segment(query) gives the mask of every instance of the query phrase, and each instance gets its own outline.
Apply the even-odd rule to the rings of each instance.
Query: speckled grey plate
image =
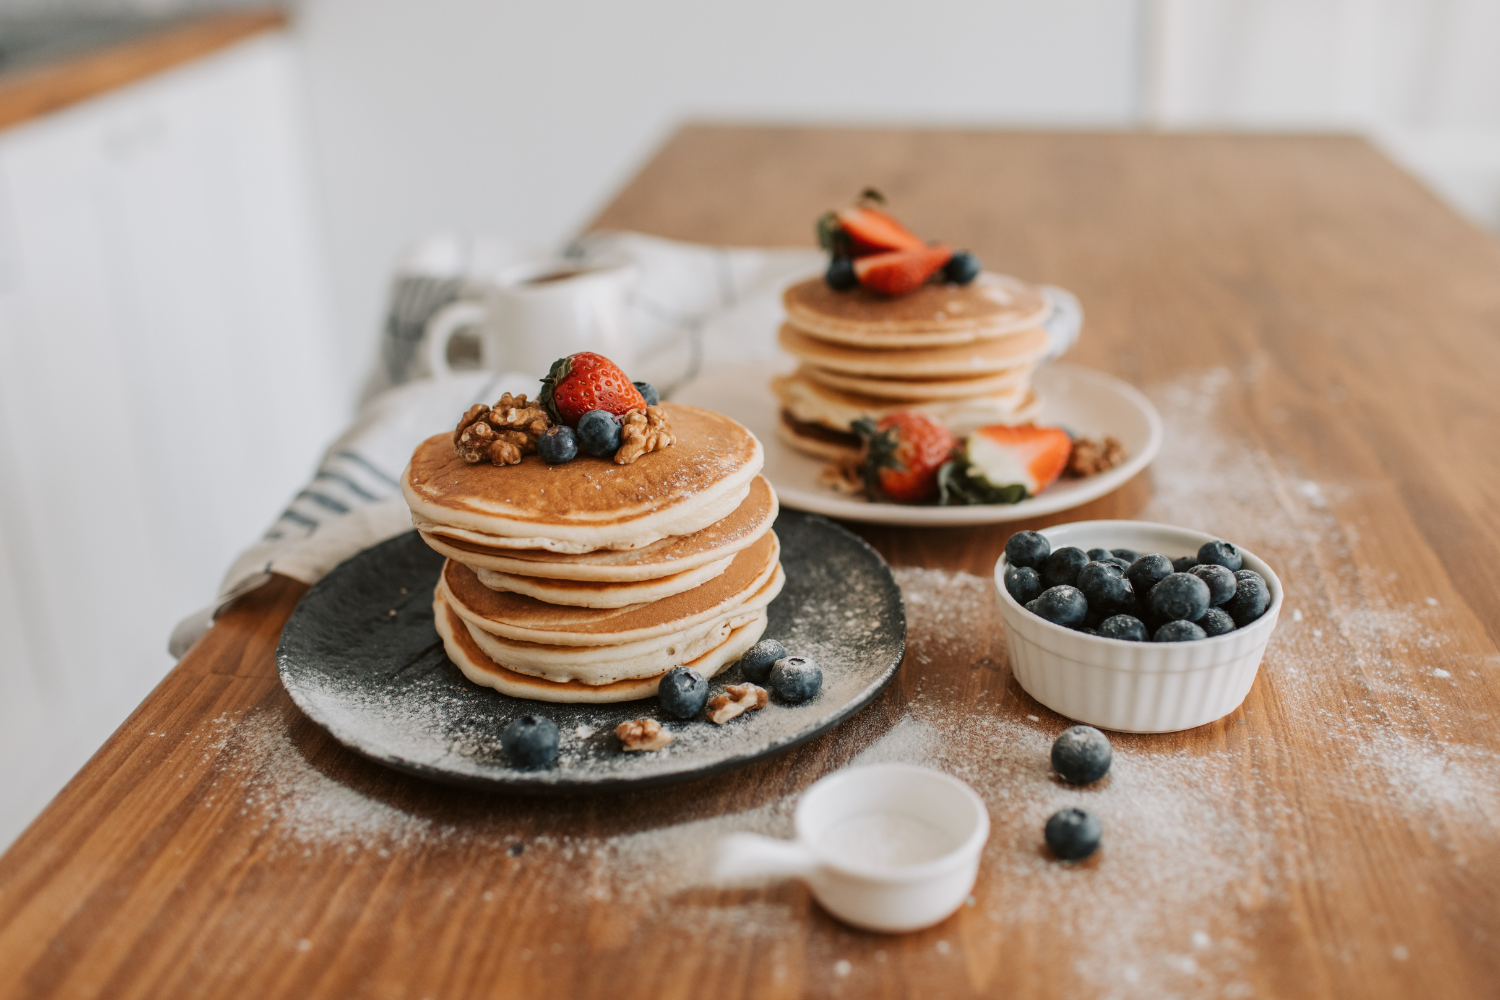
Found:
[[[334,569],[303,598],[284,628],[277,654],[280,678],[298,707],[342,744],[385,765],[438,781],[519,791],[576,792],[651,786],[686,780],[744,765],[789,750],[851,717],[877,695],[896,672],[904,652],[906,624],[902,596],[884,560],[860,538],[822,517],[783,510],[774,527],[781,540],[786,585],[770,607],[766,637],[779,639],[791,653],[815,657],[825,673],[820,695],[798,707],[772,702],[721,727],[701,719],[683,722],[661,715],[654,698],[611,705],[556,705],[511,698],[469,682],[449,660],[433,625],[432,592],[443,560],[412,532],[365,551]],[[557,767],[532,772],[511,767],[500,748],[500,733],[509,721],[524,714],[546,715],[563,733]],[[663,752],[623,753],[612,731],[619,722],[644,716],[656,718],[675,735]],[[712,680],[712,693],[741,680],[737,665]]]

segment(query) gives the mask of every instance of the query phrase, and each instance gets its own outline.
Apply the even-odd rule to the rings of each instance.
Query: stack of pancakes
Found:
[[[514,466],[469,465],[456,456],[451,435],[432,436],[417,448],[402,478],[403,491],[423,540],[447,558],[433,597],[436,626],[449,656],[471,681],[513,696],[553,702],[614,702],[650,697],[667,669],[686,663],[708,678],[733,664],[766,628],[766,608],[783,586],[778,540],[771,528],[779,505],[770,484],[760,475],[762,448],[751,432],[724,416],[694,407],[664,403],[676,441],[625,466],[582,455],[567,464],[549,465],[533,454]]]
[[[859,447],[850,426],[862,416],[877,420],[899,410],[921,410],[944,422],[959,437],[985,425],[1026,423],[1034,418],[1040,405],[1030,383],[1034,368],[1048,350],[1045,324],[1052,304],[1039,288],[1014,278],[984,272],[969,285],[929,284],[906,296],[889,297],[861,288],[836,292],[820,277],[791,286],[782,296],[788,319],[779,332],[780,345],[802,362],[794,374],[776,379],[771,386],[782,402],[781,437],[796,448],[822,457],[837,458]]]

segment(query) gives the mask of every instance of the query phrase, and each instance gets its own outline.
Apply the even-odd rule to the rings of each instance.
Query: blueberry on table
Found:
[[[741,673],[744,679],[759,685],[766,685],[774,664],[788,655],[782,644],[774,639],[762,639],[743,654],[739,662]]]
[[[1162,554],[1153,553],[1140,556],[1134,561],[1126,572],[1137,594],[1144,599],[1154,586],[1173,572],[1172,561]]]
[[[1096,728],[1085,725],[1076,725],[1066,730],[1057,737],[1051,749],[1050,759],[1055,772],[1068,784],[1081,785],[1090,784],[1102,778],[1110,768],[1112,760],[1112,749],[1107,737]]]
[[[943,279],[947,282],[960,285],[967,285],[981,273],[982,265],[978,257],[969,251],[956,251],[942,270]]]
[[[1074,587],[1066,585],[1057,585],[1045,591],[1033,602],[1027,605],[1028,609],[1033,609],[1038,616],[1057,624],[1068,626],[1083,623],[1088,611],[1087,602],[1082,592]]]
[[[547,718],[528,715],[512,720],[501,733],[501,747],[507,759],[515,766],[522,768],[540,768],[553,762],[558,754],[559,732],[555,723]]]
[[[1129,641],[1144,642],[1149,640],[1150,636],[1144,624],[1140,619],[1128,614],[1118,614],[1105,619],[1098,627],[1098,634],[1105,637]]]
[[[1057,857],[1064,860],[1077,860],[1088,857],[1097,849],[1102,839],[1102,825],[1095,814],[1076,808],[1066,808],[1052,815],[1046,823],[1044,834],[1047,844]]]
[[[1139,558],[1139,552],[1126,548],[1117,548],[1110,551],[1114,557],[1124,560],[1127,565],[1127,567]]]
[[[1238,582],[1235,595],[1223,605],[1224,610],[1232,617],[1238,627],[1244,627],[1263,615],[1271,603],[1271,596],[1265,580],[1255,571],[1241,569],[1234,574]]]
[[[833,256],[825,273],[825,281],[829,287],[837,291],[845,291],[853,289],[859,283],[851,258],[844,256]]]
[[[1222,566],[1232,572],[1238,571],[1242,566],[1242,557],[1237,547],[1231,543],[1220,540],[1206,542],[1199,550],[1196,557],[1199,565],[1210,564]]]
[[[1007,592],[1023,605],[1039,596],[1042,590],[1040,575],[1034,568],[1027,566],[1020,566],[1008,564],[1003,577]]]
[[[578,448],[576,436],[572,428],[562,425],[554,425],[546,430],[537,440],[538,455],[548,464],[561,464],[571,461],[577,456]]]
[[[823,678],[821,669],[812,659],[798,656],[789,656],[775,661],[769,675],[769,688],[782,700],[793,704],[807,701],[819,692]]]
[[[1201,627],[1208,637],[1212,637],[1233,631],[1236,627],[1235,623],[1231,616],[1220,607],[1211,607],[1197,623]]]
[[[1103,615],[1132,611],[1135,606],[1135,593],[1132,585],[1118,565],[1112,561],[1091,561],[1080,571],[1076,586],[1083,594],[1091,609]]]
[[[663,675],[658,688],[658,701],[663,711],[677,719],[690,719],[703,710],[709,695],[709,683],[701,673],[687,666],[681,665],[672,668]]]
[[[640,381],[635,381],[633,384],[641,394],[643,398],[648,406],[655,406],[660,404],[660,395],[657,389],[653,385],[648,382]]]
[[[1090,560],[1086,553],[1077,547],[1070,546],[1053,551],[1046,559],[1041,568],[1041,576],[1043,585],[1050,588],[1062,585],[1075,586],[1080,572]]]
[[[1210,593],[1208,585],[1202,580],[1188,573],[1173,573],[1153,587],[1150,593],[1150,603],[1153,613],[1168,621],[1182,620],[1191,622],[1200,619],[1210,605]]]
[[[1173,560],[1172,564],[1174,572],[1185,573],[1198,564],[1196,557],[1192,556],[1185,556]]]
[[[1188,571],[1208,585],[1210,596],[1209,602],[1211,606],[1218,606],[1223,604],[1235,595],[1238,583],[1233,571],[1219,564],[1201,562]]]
[[[1171,642],[1194,641],[1204,639],[1208,636],[1204,629],[1194,622],[1181,620],[1169,621],[1157,629],[1153,637],[1154,642]]]
[[[596,457],[605,458],[613,456],[620,446],[622,435],[620,418],[607,410],[597,409],[586,412],[579,419],[576,433],[579,445],[583,451]]]
[[[1033,531],[1023,531],[1012,534],[1007,541],[1005,547],[1006,562],[1010,565],[1035,568],[1039,571],[1051,552],[1050,542],[1040,533]]]

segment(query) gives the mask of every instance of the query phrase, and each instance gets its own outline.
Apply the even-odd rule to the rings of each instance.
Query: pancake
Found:
[[[820,276],[789,287],[782,296],[789,323],[817,339],[871,349],[967,344],[1039,326],[1050,316],[1051,302],[1038,288],[1016,278],[985,272],[969,285],[928,284],[909,294],[893,298],[861,288],[841,292],[831,289]]]
[[[731,553],[720,560],[675,575],[649,580],[622,583],[558,580],[508,574],[481,567],[470,566],[481,583],[493,590],[511,592],[531,597],[550,604],[593,608],[618,608],[655,601],[686,591],[725,572],[733,560]]]
[[[825,370],[859,376],[898,379],[932,379],[973,378],[1007,372],[1034,365],[1046,354],[1049,344],[1045,328],[1030,327],[1006,336],[965,345],[886,351],[862,349],[823,342],[806,335],[788,324],[782,326],[778,336],[779,344],[805,364]]]
[[[779,439],[799,451],[817,458],[833,461],[859,455],[860,443],[856,435],[834,432],[819,425],[807,424],[796,420],[783,410],[776,431]]]
[[[435,625],[450,659],[472,683],[494,689],[511,697],[556,703],[613,703],[647,698],[656,695],[661,676],[593,686],[574,682],[553,682],[511,671],[484,654],[471,637],[461,617],[447,605],[439,592],[434,599]],[[759,638],[765,627],[764,619],[748,623],[732,633],[721,646],[686,665],[711,678],[738,660]]]
[[[821,426],[840,432],[849,432],[855,420],[865,417],[877,420],[897,411],[914,411],[926,413],[943,422],[956,435],[963,436],[980,426],[1024,423],[1034,418],[1039,405],[1034,392],[1025,384],[1003,392],[964,399],[927,401],[885,400],[845,393],[825,387],[795,374],[773,379],[771,387],[781,401],[784,410],[797,421]]]
[[[723,415],[681,404],[665,404],[676,442],[669,448],[646,454],[627,466],[583,455],[568,463],[553,466],[530,454],[513,466],[465,463],[455,454],[450,433],[433,436],[418,446],[402,476],[402,490],[419,530],[499,548],[539,549],[567,553],[640,548],[667,537],[692,534],[731,514],[748,495],[749,485],[764,461],[760,444],[748,430]]]
[[[524,595],[494,591],[484,586],[469,568],[452,560],[445,562],[439,584],[457,613],[491,634],[536,643],[572,646],[613,645],[671,635],[723,614],[741,605],[774,577],[780,578],[779,543],[771,531],[750,547],[736,554],[727,571],[694,589],[653,602],[613,610],[552,605]]]
[[[777,498],[767,479],[756,475],[743,502],[727,516],[690,535],[669,537],[633,550],[601,550],[579,554],[559,554],[544,550],[498,549],[434,532],[421,534],[425,542],[440,554],[470,566],[518,576],[556,580],[623,582],[658,579],[684,573],[733,554],[751,545],[769,531],[779,511]]]
[[[967,379],[918,380],[898,379],[880,379],[835,372],[805,365],[798,370],[798,375],[831,389],[868,397],[921,401],[966,398],[1009,390],[1028,384],[1035,369],[1031,366],[1022,366],[1000,373]]]

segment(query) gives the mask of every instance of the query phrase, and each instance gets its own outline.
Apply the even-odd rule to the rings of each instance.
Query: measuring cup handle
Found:
[[[808,850],[796,841],[778,839],[747,833],[735,833],[723,837],[719,842],[714,868],[714,879],[725,882],[772,876],[803,878],[811,875],[817,867],[816,861]]]
[[[447,354],[449,341],[454,333],[463,328],[481,323],[485,317],[485,307],[477,301],[457,301],[445,306],[430,318],[425,325],[423,340],[429,372],[436,378],[451,376],[453,372],[448,363]],[[485,363],[490,359],[482,359]]]

